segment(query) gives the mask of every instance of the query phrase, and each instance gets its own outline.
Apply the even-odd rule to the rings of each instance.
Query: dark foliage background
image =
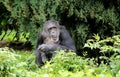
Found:
[[[2,0],[0,3],[0,10],[1,8],[0,17],[0,34],[2,30],[11,29],[15,29],[17,32],[17,34],[22,32],[29,33],[29,39],[33,46],[34,44],[34,47],[36,43],[36,39],[37,35],[41,28],[44,22],[49,19],[55,19],[59,21],[61,25],[65,25],[69,31],[76,44],[77,49],[78,51],[82,48],[84,44],[87,39],[92,37],[94,33],[95,34],[99,34],[101,38],[102,39],[103,39],[108,36],[112,36],[120,33],[120,21],[120,0]],[[12,25],[10,26],[8,28],[8,25]],[[20,36],[15,36],[18,37]]]

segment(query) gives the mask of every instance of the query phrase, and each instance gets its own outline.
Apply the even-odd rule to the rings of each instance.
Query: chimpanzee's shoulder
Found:
[[[65,26],[61,25],[60,26],[61,31],[62,29],[66,29]]]

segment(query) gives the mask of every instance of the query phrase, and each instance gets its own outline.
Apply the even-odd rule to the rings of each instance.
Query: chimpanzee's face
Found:
[[[59,40],[59,36],[60,32],[59,27],[54,24],[50,24],[48,29],[49,35],[52,40],[57,41]]]

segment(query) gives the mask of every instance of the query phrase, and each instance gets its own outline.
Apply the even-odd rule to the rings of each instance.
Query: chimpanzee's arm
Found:
[[[75,43],[74,42],[71,37],[69,33],[64,26],[60,26],[60,31],[61,29],[60,36],[60,47],[61,49],[72,50],[76,51]]]
[[[42,51],[41,53],[39,49],[38,48],[39,46],[43,44],[43,38],[41,34],[41,31],[38,36],[36,48],[35,53],[35,61],[38,65],[40,67],[43,63],[44,65],[43,59],[47,58],[46,57],[44,53]],[[43,54],[44,54],[44,55],[43,56]]]
[[[41,31],[38,36],[36,48],[37,49],[39,45],[43,44],[43,40],[44,40],[42,36],[42,35]]]

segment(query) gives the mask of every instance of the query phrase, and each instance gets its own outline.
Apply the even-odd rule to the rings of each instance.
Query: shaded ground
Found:
[[[12,48],[16,50],[32,50],[33,47],[30,42],[12,42],[0,41],[0,48],[3,47],[8,47]]]

